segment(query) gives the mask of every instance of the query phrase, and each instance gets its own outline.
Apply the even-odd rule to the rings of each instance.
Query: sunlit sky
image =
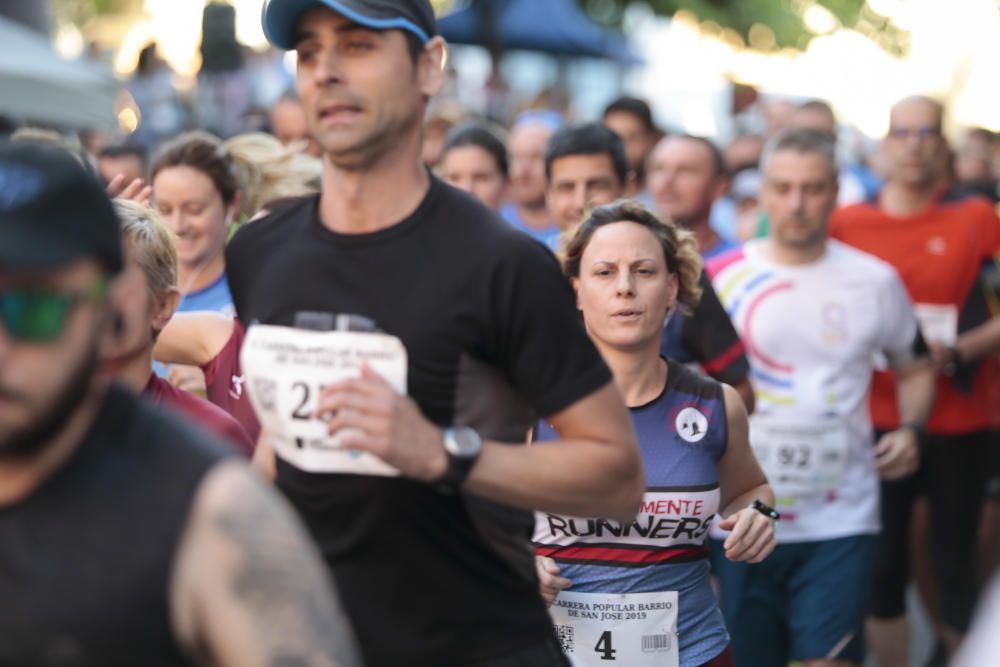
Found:
[[[871,7],[911,33],[911,49],[904,59],[893,58],[856,32],[839,29],[828,13],[811,0],[797,0],[805,13],[806,21],[814,31],[829,33],[815,39],[805,53],[764,55],[745,49],[740,49],[703,30],[693,21],[652,19],[629,23],[630,32],[648,65],[631,75],[632,88],[652,99],[657,106],[668,105],[688,130],[709,133],[715,128],[706,100],[723,89],[727,77],[755,85],[769,94],[825,98],[835,106],[842,122],[854,125],[872,137],[885,132],[886,109],[895,100],[912,93],[930,94],[949,100],[952,119],[956,125],[981,125],[1000,132],[1000,79],[995,68],[1000,61],[1000,8],[995,0],[868,0]],[[188,76],[196,72],[201,16],[205,0],[145,0],[146,18],[131,25],[114,62],[120,75],[131,71],[140,48],[155,38],[162,54],[176,71]],[[262,47],[266,44],[260,25],[261,0],[235,0],[238,39],[251,46]],[[678,96],[691,95],[688,108],[678,108]]]

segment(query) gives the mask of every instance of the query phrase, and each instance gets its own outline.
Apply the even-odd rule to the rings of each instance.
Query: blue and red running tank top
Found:
[[[668,361],[668,378],[662,394],[648,404],[629,409],[645,465],[647,486],[640,512],[630,524],[608,519],[573,517],[537,512],[533,542],[536,554],[552,558],[560,565],[561,575],[573,580],[572,591],[599,593],[632,593],[678,591],[679,610],[677,627],[681,667],[700,665],[720,654],[730,642],[710,581],[706,536],[713,518],[719,510],[720,495],[717,465],[725,451],[729,431],[721,383],[699,375],[677,363]],[[539,422],[534,440],[539,443],[560,438],[546,422]]]

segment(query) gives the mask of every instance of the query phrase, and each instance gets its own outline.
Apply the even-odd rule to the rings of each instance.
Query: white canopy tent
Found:
[[[64,129],[109,129],[117,126],[114,107],[118,84],[110,72],[96,64],[83,61],[67,61],[57,55],[44,35],[24,25],[0,16],[0,114],[16,121],[54,126]]]

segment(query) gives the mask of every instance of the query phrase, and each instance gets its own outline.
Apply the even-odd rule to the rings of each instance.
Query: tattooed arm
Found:
[[[336,592],[313,545],[297,519],[279,495],[241,463],[223,462],[207,475],[196,496],[190,518],[175,561],[171,593],[173,624],[180,642],[203,663],[231,667],[355,667],[361,663],[352,632],[336,598]]]

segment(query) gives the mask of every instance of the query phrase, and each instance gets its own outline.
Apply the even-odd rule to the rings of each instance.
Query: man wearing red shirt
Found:
[[[905,621],[903,595],[910,573],[908,530],[914,497],[927,494],[930,510],[930,556],[941,609],[942,637],[951,654],[966,631],[976,599],[975,541],[987,476],[992,405],[990,389],[998,379],[994,362],[963,357],[964,340],[981,334],[988,323],[987,309],[972,307],[982,300],[979,278],[983,264],[1000,252],[1000,222],[989,203],[979,199],[952,200],[945,196],[944,171],[946,145],[941,133],[943,110],[939,103],[924,97],[910,97],[894,105],[884,147],[891,171],[877,202],[854,205],[836,212],[831,221],[830,235],[892,263],[900,275],[916,308],[923,335],[941,363],[935,408],[927,427],[921,468],[912,479],[882,483],[883,532],[869,635],[881,667],[906,663]],[[895,387],[890,373],[878,373],[873,382],[871,402],[873,422],[883,432],[899,427]]]

